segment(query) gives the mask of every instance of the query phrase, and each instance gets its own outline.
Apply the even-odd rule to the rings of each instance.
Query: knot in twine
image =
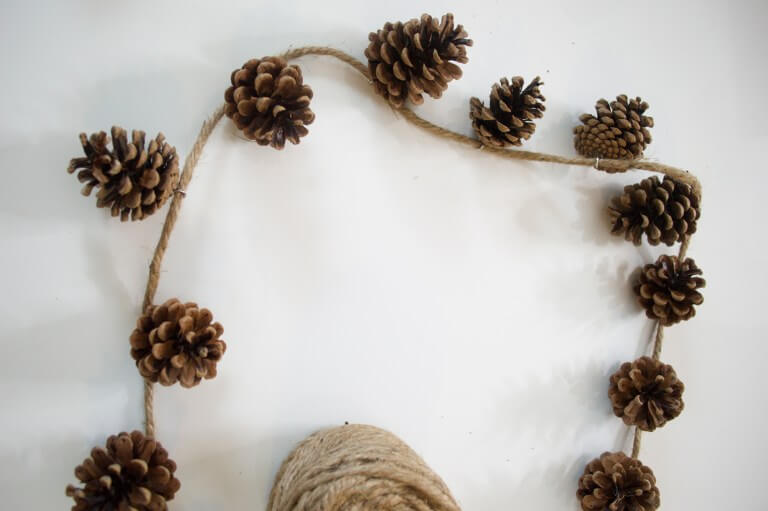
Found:
[[[394,435],[376,427],[364,425],[347,425],[315,433],[298,445],[281,466],[272,489],[267,511],[371,511],[375,510],[404,511],[461,511],[445,484],[410,447]]]

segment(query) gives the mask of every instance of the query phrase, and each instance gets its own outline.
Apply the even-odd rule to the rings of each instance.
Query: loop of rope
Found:
[[[513,150],[487,146],[478,140],[436,125],[421,117],[413,111],[405,107],[394,111],[410,123],[442,138],[490,153],[503,158],[530,161],[536,161],[579,166],[592,167],[599,171],[610,173],[626,172],[633,169],[650,171],[666,175],[680,182],[690,185],[701,201],[702,190],[700,182],[692,173],[675,167],[642,159],[624,160],[562,156],[522,150]],[[204,122],[196,140],[185,161],[178,186],[174,194],[150,264],[149,274],[142,307],[142,312],[152,303],[158,285],[162,260],[167,249],[171,233],[177,220],[182,201],[208,138],[224,114],[226,105],[222,105],[215,110],[209,119]],[[322,55],[331,56],[349,65],[371,82],[371,77],[367,66],[354,57],[340,50],[329,47],[309,46],[291,49],[280,55],[287,60],[309,55]],[[148,436],[155,437],[154,412],[153,408],[154,384],[145,379],[144,389],[145,429]],[[653,349],[653,359],[659,359],[662,346],[664,327],[658,323]],[[635,427],[631,457],[637,458],[641,445],[642,431]],[[690,236],[685,236],[681,243],[678,258],[684,259],[690,242]]]

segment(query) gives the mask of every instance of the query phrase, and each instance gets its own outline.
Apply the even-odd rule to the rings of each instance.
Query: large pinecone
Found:
[[[84,132],[79,135],[86,156],[71,159],[68,169],[69,174],[79,170],[77,174],[78,180],[85,185],[81,193],[87,197],[97,187],[97,207],[110,208],[112,216],[120,216],[121,221],[144,219],[160,208],[172,193],[178,182],[179,176],[178,158],[175,148],[166,143],[162,132],[149,142],[149,146],[145,148],[145,132],[136,130],[132,131],[132,141],[128,143],[126,130],[115,125],[111,131],[113,148],[109,148],[110,139],[105,132],[94,133],[88,138]]]
[[[542,117],[545,107],[542,102],[546,100],[541,94],[539,88],[543,84],[537,75],[523,90],[524,79],[520,76],[511,78],[511,82],[505,78],[501,78],[500,83],[493,84],[490,96],[490,104],[487,108],[478,98],[474,97],[470,99],[470,116],[473,128],[479,139],[486,145],[501,147],[509,145],[519,146],[533,134],[536,126],[534,120]]]
[[[281,57],[266,57],[247,61],[241,68],[233,71],[231,75],[231,86],[225,91],[226,114],[246,136],[261,145],[270,145],[276,149],[282,149],[287,140],[296,145],[308,132],[306,126],[314,122],[315,116],[309,106],[313,93],[310,87],[304,83],[300,67],[289,64]]]
[[[575,140],[575,147],[580,154],[588,158],[632,159],[641,157],[645,148],[652,140],[649,128],[653,127],[653,118],[643,114],[648,108],[648,104],[639,97],[629,100],[626,95],[621,95],[609,104],[607,100],[601,99],[595,104],[596,115],[584,114],[578,119],[584,124],[574,127]]]
[[[698,195],[693,191],[690,185],[676,181],[668,176],[664,177],[662,183],[655,175],[636,184],[626,186],[622,194],[613,198],[609,211],[613,224],[612,233],[619,235],[624,234],[626,240],[640,246],[643,233],[651,245],[657,245],[661,242],[669,246],[696,232],[697,221],[701,214]]]
[[[94,447],[89,458],[75,468],[75,476],[84,486],[67,485],[66,495],[73,498],[75,502],[72,511],[160,511],[168,509],[167,502],[172,499],[181,486],[179,480],[174,477],[176,465],[161,444],[137,431],[129,434],[125,432],[108,437],[106,448]]]
[[[671,366],[646,356],[631,362],[626,362],[611,376],[609,394],[615,415],[620,418],[628,425],[634,425],[645,431],[652,431],[678,416],[684,408],[682,397],[684,386]]]
[[[149,306],[143,315],[138,319],[136,328],[130,337],[131,353],[142,376],[153,382],[158,382],[166,386],[179,382],[184,387],[196,386],[203,378],[208,379],[214,378],[217,373],[216,365],[226,350],[226,343],[220,339],[224,329],[218,322],[212,323],[212,313],[204,308],[200,308],[194,303],[182,303],[174,298],[158,306]]]
[[[629,457],[621,452],[605,452],[600,457],[593,460],[585,466],[584,473],[579,480],[577,493],[583,511],[654,511],[660,506],[660,494],[656,484],[656,479],[651,469],[644,465],[639,460]]]
[[[455,62],[467,63],[466,47],[473,45],[462,25],[454,25],[453,15],[449,13],[444,15],[438,24],[438,19],[424,13],[420,19],[412,19],[408,22],[386,23],[382,29],[369,34],[370,43],[364,53],[368,60],[370,74],[376,91],[388,100],[394,108],[401,108],[407,98],[414,104],[421,104],[423,100],[422,93],[426,93],[433,98],[439,98],[449,82],[462,76],[462,71]]]
[[[687,258],[681,262],[677,256],[661,255],[654,264],[647,264],[642,268],[637,282],[634,287],[639,303],[646,309],[646,313],[649,318],[659,321],[663,326],[668,326],[695,316],[695,305],[700,305],[703,301],[703,297],[698,290],[706,286],[705,280],[698,276],[703,273],[696,265],[693,259]]]

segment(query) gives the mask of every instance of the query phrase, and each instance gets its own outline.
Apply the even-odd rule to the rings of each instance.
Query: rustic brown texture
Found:
[[[540,92],[540,86],[544,84],[537,75],[524,89],[524,78],[517,76],[510,80],[503,78],[492,86],[488,108],[476,96],[470,99],[470,116],[473,128],[480,141],[489,146],[503,147],[508,145],[519,146],[534,133],[536,126],[534,120],[542,117],[545,109],[543,103],[545,99]]]
[[[461,511],[447,486],[408,445],[391,433],[372,426],[354,424],[342,426],[315,433],[300,443],[282,464],[276,476],[266,511]]]
[[[142,376],[153,382],[158,382],[167,386],[178,382],[184,387],[191,387],[199,384],[201,380],[214,378],[218,372],[216,366],[226,349],[226,343],[220,339],[224,328],[217,322],[212,322],[212,314],[208,309],[200,308],[194,303],[183,303],[174,298],[158,306],[150,305],[137,322],[137,326],[130,337],[131,353]]]
[[[644,307],[649,318],[657,320],[664,326],[669,326],[695,316],[696,311],[694,306],[699,305],[703,302],[703,298],[698,290],[705,287],[706,281],[699,276],[702,272],[691,258],[680,260],[677,256],[661,255],[655,263],[646,265],[642,268],[637,282],[634,287],[639,303]]]
[[[462,25],[454,25],[453,15],[449,13],[442,16],[440,21],[427,14],[423,14],[420,19],[412,19],[406,22],[386,23],[382,29],[369,34],[369,45],[365,51],[370,71],[370,77],[377,93],[386,98],[393,107],[400,109],[408,98],[413,104],[422,104],[424,92],[433,98],[440,98],[450,81],[462,77],[462,71],[456,63],[467,63],[466,47],[471,46],[472,42]]]
[[[673,367],[650,357],[644,356],[632,362],[625,362],[610,378],[609,394],[615,415],[628,425],[633,425],[645,431],[653,431],[680,415],[684,407],[682,396],[685,385],[678,379]]]
[[[657,176],[651,176],[636,184],[626,186],[622,194],[613,198],[608,210],[613,224],[612,233],[619,235],[624,235],[625,239],[639,246],[644,233],[652,246],[661,243],[671,246],[696,232],[697,222],[701,214],[699,197],[688,184],[679,182],[667,176],[660,182]]]
[[[83,486],[68,485],[65,494],[75,500],[72,511],[159,511],[168,509],[167,502],[172,499],[181,486],[179,480],[174,477],[176,465],[161,444],[137,431],[128,434],[124,432],[109,437],[106,443],[106,448],[94,447],[90,456],[74,469],[75,475]]]
[[[126,129],[114,126],[111,131],[112,148],[109,147],[110,137],[104,132],[94,133],[89,137],[83,132],[79,136],[86,157],[72,158],[67,169],[69,173],[77,171],[77,179],[84,184],[82,195],[88,196],[96,189],[97,207],[110,209],[112,216],[120,216],[121,221],[144,219],[161,207],[172,193],[179,179],[178,157],[175,148],[166,143],[162,132],[145,147],[145,132],[136,130],[132,131],[132,141],[128,143]]]
[[[584,473],[579,480],[577,493],[583,511],[654,511],[660,506],[660,496],[655,477],[651,469],[642,464],[639,460],[627,456],[622,452],[605,452],[600,457],[593,460],[585,466]]]
[[[648,108],[648,104],[639,97],[630,100],[626,95],[618,95],[615,101],[609,102],[604,99],[598,100],[595,107],[596,115],[585,113],[579,118],[582,123],[574,128],[574,141],[577,151],[585,157],[593,157],[617,159],[632,159],[642,157],[644,149],[652,140],[649,128],[653,127],[653,118],[643,115]]]
[[[225,91],[226,114],[246,136],[261,145],[269,145],[276,149],[282,149],[287,141],[297,145],[302,137],[308,134],[307,126],[314,121],[315,115],[309,107],[313,94],[311,88],[303,82],[302,72],[297,65],[289,65],[282,57],[265,57],[247,61],[241,68],[233,71],[231,75],[231,86]]]

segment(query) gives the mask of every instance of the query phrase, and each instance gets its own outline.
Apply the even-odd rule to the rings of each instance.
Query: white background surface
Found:
[[[602,452],[626,447],[627,431],[612,414],[606,392],[608,377],[621,363],[645,352],[653,327],[634,303],[629,283],[634,270],[664,251],[610,237],[604,211],[609,198],[644,174],[611,176],[582,168],[504,161],[436,139],[399,120],[356,73],[332,59],[312,57],[299,61],[315,94],[316,121],[302,144],[279,152],[244,141],[225,118],[209,142],[172,237],[157,298],[179,297],[209,307],[223,324],[228,348],[216,378],[193,389],[159,388],[155,405],[159,438],[177,462],[182,486],[172,510],[263,509],[275,470],[294,444],[316,429],[349,421],[371,423],[394,431],[416,449],[445,480],[465,509],[576,509],[575,487],[585,462]],[[755,2],[244,2],[237,4],[185,2],[3,2],[0,8],[0,221],[2,282],[0,384],[0,487],[5,509],[64,509],[70,505],[63,493],[76,465],[110,434],[142,427],[142,384],[128,352],[128,337],[138,314],[149,260],[166,211],[142,223],[119,224],[79,195],[79,183],[64,168],[80,151],[77,134],[119,126],[163,133],[185,156],[203,120],[222,100],[230,72],[249,58],[280,52],[291,45],[329,44],[363,58],[368,32],[395,20],[452,10],[474,40],[463,75],[439,101],[427,100],[418,112],[440,124],[469,134],[468,98],[486,98],[492,82],[505,75],[543,76],[547,111],[527,149],[573,155],[570,129],[597,98],[624,93],[646,97],[656,124],[647,157],[694,170],[704,183],[703,218],[690,250],[709,282],[696,320],[669,329],[662,359],[674,365],[686,385],[684,414],[661,430],[645,436],[641,459],[657,473],[664,509],[763,509],[768,418],[762,373],[766,356],[764,221],[766,121],[766,3]]]

